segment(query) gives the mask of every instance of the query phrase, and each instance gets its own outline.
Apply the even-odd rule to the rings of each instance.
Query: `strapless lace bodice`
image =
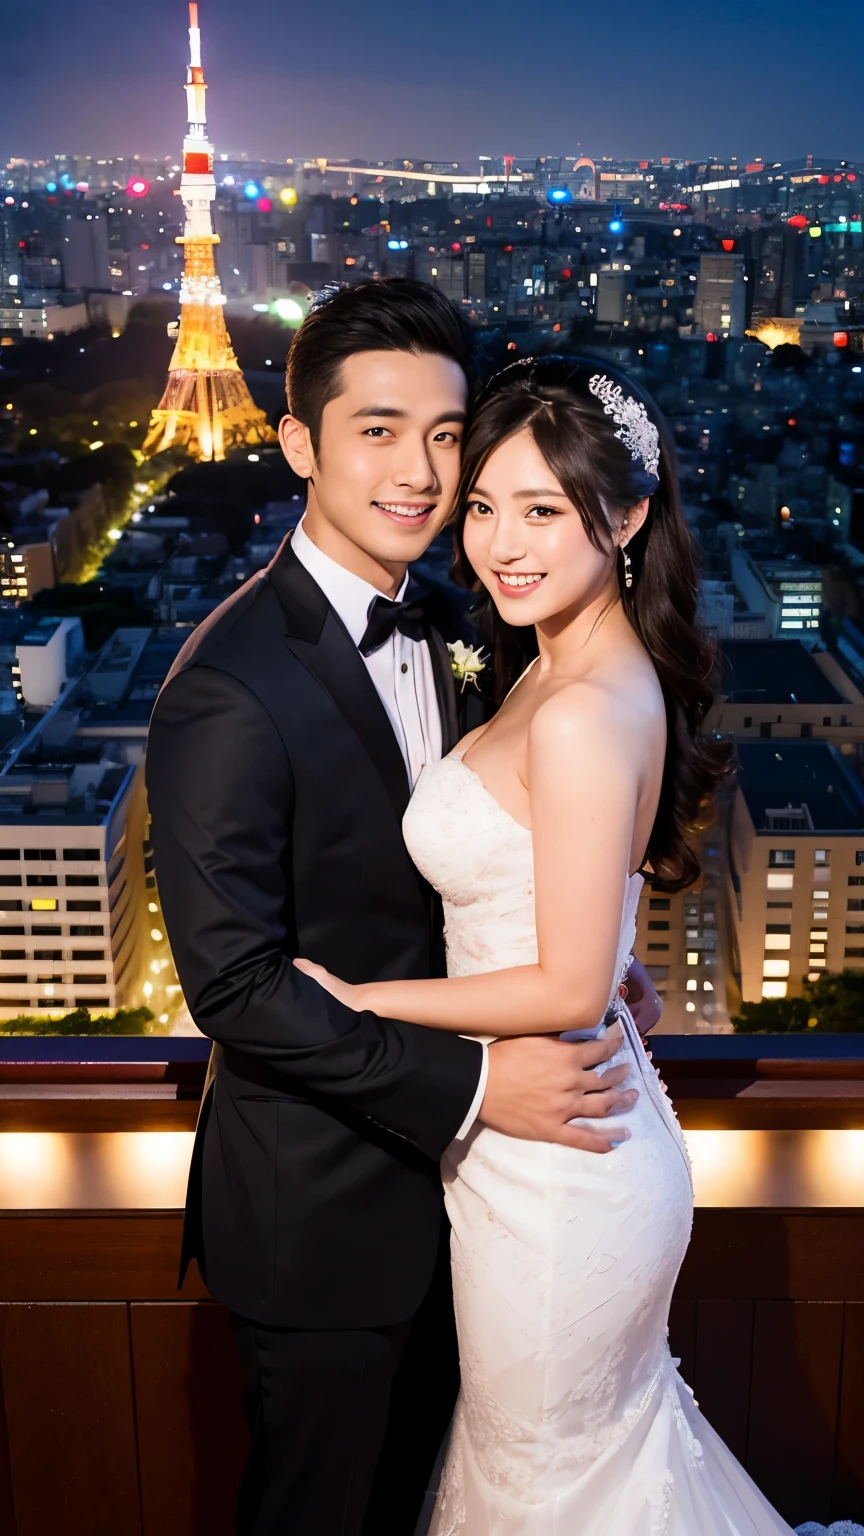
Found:
[[[415,864],[443,898],[448,975],[460,976],[537,963],[532,834],[499,805],[458,751],[423,770],[403,822],[404,839]],[[610,1002],[616,995],[633,946],[642,876],[629,877],[623,908],[616,966],[610,992]]]

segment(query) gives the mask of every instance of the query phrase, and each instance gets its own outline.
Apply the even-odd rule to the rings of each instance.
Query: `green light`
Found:
[[[297,300],[288,298],[281,298],[274,301],[272,311],[283,321],[289,323],[300,323],[304,318],[304,310],[302,306]]]

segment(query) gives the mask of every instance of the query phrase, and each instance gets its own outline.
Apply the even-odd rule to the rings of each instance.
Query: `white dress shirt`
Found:
[[[395,629],[389,640],[363,660],[387,714],[403,756],[412,789],[426,764],[438,761],[442,754],[442,729],[431,656],[426,640],[415,641]],[[292,536],[291,549],[324,594],[357,646],[367,627],[370,607],[376,596],[387,596],[325,554],[306,534],[302,519]],[[456,1139],[463,1139],[476,1121],[486,1089],[488,1074],[488,1048],[484,1043],[481,1073],[474,1099]],[[408,581],[408,574],[395,600],[402,600]]]

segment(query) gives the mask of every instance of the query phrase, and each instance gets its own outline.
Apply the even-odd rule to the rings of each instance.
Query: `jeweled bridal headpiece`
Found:
[[[648,416],[645,406],[632,397],[623,395],[621,386],[605,375],[597,374],[590,379],[588,389],[600,401],[606,414],[612,417],[618,428],[614,436],[623,443],[634,459],[641,459],[646,471],[657,478],[659,471],[660,450],[658,429]]]

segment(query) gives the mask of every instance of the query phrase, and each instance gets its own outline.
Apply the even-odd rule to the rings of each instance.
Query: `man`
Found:
[[[166,680],[151,722],[147,774],[161,899],[181,983],[194,1020],[223,1050],[202,1110],[189,1189],[185,1259],[195,1254],[211,1292],[234,1314],[253,1445],[240,1496],[238,1532],[251,1536],[410,1536],[455,1396],[457,1377],[438,1158],[478,1118],[506,1134],[606,1151],[611,1134],[571,1128],[573,1117],[619,1112],[636,1098],[616,1089],[627,1069],[610,1069],[601,1087],[593,1069],[613,1055],[617,1040],[575,1046],[541,1039],[480,1043],[348,1011],[292,966],[293,956],[307,955],[349,980],[430,975],[444,970],[439,905],[406,854],[400,821],[422,765],[449,750],[460,733],[446,643],[404,593],[407,571],[447,520],[456,493],[467,398],[464,333],[447,300],[422,284],[393,280],[342,290],[311,312],[296,336],[288,362],[288,409],[279,434],[287,459],[310,486],[305,520],[271,563],[195,631]]]

